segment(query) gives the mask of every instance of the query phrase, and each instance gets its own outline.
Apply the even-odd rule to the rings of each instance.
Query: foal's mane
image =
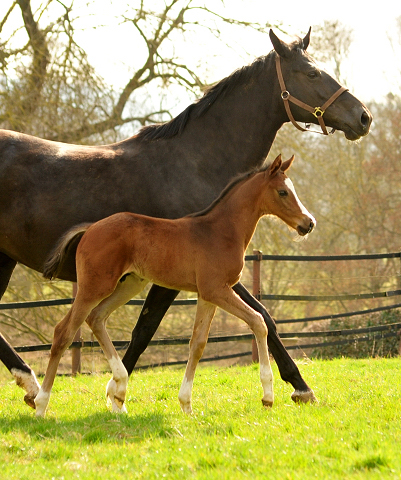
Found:
[[[144,126],[134,137],[144,141],[149,141],[164,138],[170,138],[181,133],[184,129],[190,117],[195,118],[199,118],[215,103],[218,98],[222,97],[230,92],[237,86],[246,83],[264,70],[265,67],[275,51],[271,51],[268,55],[257,58],[250,65],[244,66],[236,70],[230,75],[220,81],[209,88],[202,97],[190,105],[176,117],[166,123]]]
[[[234,177],[227,185],[213,202],[203,210],[189,214],[185,217],[198,217],[203,216],[212,211],[214,207],[222,201],[234,188],[234,187],[243,182],[244,182],[258,173],[266,171],[270,166],[270,164],[264,165],[262,167],[251,170]]]

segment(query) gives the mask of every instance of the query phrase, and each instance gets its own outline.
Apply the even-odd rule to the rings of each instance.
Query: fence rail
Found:
[[[293,262],[374,260],[382,259],[401,258],[401,252],[378,254],[346,255],[314,256],[299,256],[265,255],[255,249],[253,255],[247,255],[244,260],[253,262],[253,293],[256,298],[265,300],[304,301],[322,301],[345,300],[387,298],[401,295],[401,290],[393,290],[382,292],[374,292],[355,294],[329,295],[284,295],[260,294],[260,261],[289,261]],[[288,345],[287,350],[298,349],[316,348],[368,341],[375,335],[380,332],[380,338],[386,338],[400,336],[401,328],[401,323],[371,327],[330,331],[280,333],[281,338],[295,338],[340,337],[368,334],[362,337],[325,342],[304,344]],[[304,318],[275,320],[277,324],[284,324],[316,321],[330,319],[337,319],[401,308],[401,302],[396,304],[358,311]],[[72,304],[73,298],[20,302],[0,304],[0,310],[33,308],[66,305]],[[234,335],[210,337],[208,343],[235,341],[248,341],[254,338],[252,334]],[[165,339],[152,340],[149,345],[184,345],[189,343],[189,338],[171,338]],[[14,348],[18,352],[45,351],[51,349],[51,343],[33,346],[22,346]],[[87,347],[95,348],[99,347],[99,343],[92,341],[87,342],[79,341],[74,341],[69,348],[79,349]],[[255,347],[252,352],[243,352],[239,354],[221,356],[203,359],[202,361],[219,360],[244,356],[252,354],[255,356]],[[172,305],[196,305],[197,299],[179,299],[174,301]],[[143,299],[133,299],[126,304],[142,306],[146,300]],[[126,348],[129,342],[125,341],[112,342],[118,348]],[[175,362],[166,362],[157,365],[171,364],[176,365],[185,363],[185,360]],[[150,366],[140,367],[145,368]]]
[[[282,339],[291,338],[308,338],[333,337],[390,331],[391,336],[395,336],[400,335],[401,323],[390,324],[361,328],[310,332],[284,332],[279,334]],[[215,336],[210,336],[207,343],[217,343],[237,341],[249,341],[253,339],[253,334],[235,334],[237,335]],[[188,345],[191,337],[177,337],[173,338],[163,338],[150,341],[149,346],[161,346],[184,345]],[[42,344],[34,346],[25,346],[15,347],[15,350],[20,353],[22,352],[43,351],[50,350],[52,344]],[[99,342],[90,340],[92,341],[81,341],[73,342],[69,348],[96,348],[100,347]],[[129,340],[112,341],[114,347],[123,349],[128,348]],[[305,345],[287,346],[288,349],[293,348],[305,347]],[[326,346],[331,345],[327,341]],[[314,346],[317,344],[310,344]]]

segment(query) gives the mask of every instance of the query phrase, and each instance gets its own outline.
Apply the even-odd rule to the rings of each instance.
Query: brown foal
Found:
[[[149,217],[131,213],[119,213],[92,224],[80,225],[72,229],[62,238],[45,266],[44,275],[48,278],[54,278],[61,267],[69,246],[80,239],[76,255],[77,282],[78,286],[76,298],[69,312],[56,327],[48,366],[42,386],[35,400],[37,416],[44,416],[61,356],[72,341],[75,333],[85,320],[97,338],[109,362],[113,376],[107,387],[107,395],[115,412],[126,412],[125,401],[128,375],[106,331],[106,320],[112,312],[143,290],[148,282],[174,289],[198,293],[197,311],[190,345],[189,358],[179,394],[179,400],[184,413],[192,413],[191,398],[195,370],[207,342],[210,326],[217,306],[245,321],[256,337],[260,363],[260,377],[263,389],[263,404],[270,407],[273,403],[273,379],[267,345],[267,328],[262,316],[242,301],[232,288],[240,279],[244,264],[244,254],[260,218],[269,214],[277,216],[303,236],[312,231],[316,221],[298,199],[292,183],[285,173],[293,162],[293,157],[283,163],[279,155],[270,166],[241,176],[230,183],[218,198],[204,211],[178,219],[172,220]]]

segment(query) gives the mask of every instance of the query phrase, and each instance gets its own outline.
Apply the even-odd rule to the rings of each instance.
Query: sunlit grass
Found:
[[[294,405],[290,399],[291,388],[280,380],[275,367],[275,406],[269,410],[262,408],[258,366],[219,369],[200,367],[196,375],[193,396],[194,416],[186,416],[181,413],[177,397],[184,370],[157,369],[145,372],[135,372],[130,380],[127,404],[129,415],[121,416],[108,412],[103,393],[109,376],[57,377],[46,419],[36,419],[33,412],[23,404],[23,393],[8,376],[2,375],[0,399],[0,457],[3,478],[13,479],[30,478],[35,475],[41,478],[119,479],[186,478],[213,479],[254,478],[283,479],[327,478],[334,479],[365,479],[400,478],[401,410],[400,359],[360,360],[344,360],[314,361],[300,365],[301,371],[319,399],[319,405]]]

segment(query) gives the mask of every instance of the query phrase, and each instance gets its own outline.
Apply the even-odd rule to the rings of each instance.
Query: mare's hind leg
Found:
[[[213,303],[221,308],[245,321],[249,325],[255,336],[259,354],[260,372],[260,377],[264,393],[262,400],[263,406],[272,406],[274,401],[273,384],[273,375],[271,367],[267,345],[267,339],[268,331],[262,316],[246,304],[230,287],[227,286],[222,289],[216,289],[207,295],[207,300]]]
[[[178,290],[172,290],[156,285],[152,285],[146,299],[135,327],[132,332],[132,337],[122,361],[130,376],[140,356],[145,350],[155,333],[168,309],[178,294]]]
[[[36,411],[36,416],[40,417],[44,417],[50,397],[50,393],[53,385],[59,363],[63,353],[71,343],[77,330],[83,323],[91,311],[98,303],[98,301],[90,301],[81,300],[79,289],[77,296],[70,310],[64,318],[55,327],[52,346],[49,361],[44,380],[38,394],[35,399]]]
[[[24,400],[30,407],[35,408],[34,400],[39,390],[40,386],[33,371],[14,350],[4,337],[0,333],[0,359],[14,377],[17,385],[24,389],[26,393]],[[1,252],[0,254],[0,297],[1,299],[7,288],[11,276],[17,262]]]
[[[133,297],[145,288],[147,281],[140,278],[133,274],[124,277],[123,281],[118,283],[112,295],[103,300],[91,313],[86,320],[99,342],[112,370],[113,377],[108,383],[106,390],[107,401],[111,403],[112,409],[115,412],[126,413],[125,401],[128,378],[128,374],[106,330],[106,321],[110,314],[120,306],[124,305]]]
[[[196,315],[193,331],[189,345],[190,347],[189,357],[186,369],[178,397],[180,402],[181,407],[184,413],[191,414],[192,412],[192,407],[191,402],[193,381],[197,365],[202,355],[207,342],[211,323],[216,310],[216,306],[205,301],[199,297],[198,300]]]

